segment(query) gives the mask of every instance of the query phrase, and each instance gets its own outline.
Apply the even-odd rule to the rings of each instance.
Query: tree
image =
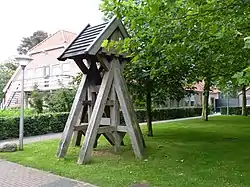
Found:
[[[146,102],[147,113],[148,135],[153,136],[152,128],[151,117],[152,96],[157,97],[163,96],[162,101],[168,97],[177,96],[183,95],[185,86],[188,81],[187,75],[190,73],[191,69],[187,63],[176,56],[178,63],[173,62],[172,59],[175,55],[170,52],[171,48],[168,48],[168,41],[172,34],[166,31],[168,15],[167,10],[167,2],[165,7],[162,1],[120,1],[116,0],[110,1],[104,0],[101,7],[107,17],[111,17],[115,15],[123,20],[126,27],[130,34],[130,38],[126,39],[122,42],[118,42],[122,45],[117,44],[118,48],[121,46],[119,50],[122,52],[127,52],[132,51],[131,58],[131,62],[127,63],[124,73],[129,86],[134,97],[137,98],[143,97]],[[184,50],[180,46],[177,50]],[[103,46],[109,48],[109,46],[105,45]]]
[[[28,37],[23,37],[22,41],[21,39],[21,43],[18,47],[17,50],[19,53],[20,54],[26,54],[29,50],[42,41],[48,37],[48,34],[45,32],[41,30],[39,30],[35,32],[30,36]]]
[[[71,89],[65,88],[63,86],[63,88],[56,90],[48,94],[47,95],[44,100],[45,101],[45,105],[51,113],[52,112],[69,112],[71,108],[74,98],[76,91],[75,89]]]
[[[159,77],[161,84],[163,79],[164,75],[167,81],[177,79],[185,83],[191,80],[196,81],[203,80],[205,83],[204,88],[203,111],[203,120],[208,120],[208,101],[210,88],[218,78],[228,74],[232,65],[235,61],[239,53],[234,53],[234,50],[239,51],[230,46],[230,42],[236,41],[239,33],[247,33],[249,30],[249,13],[250,2],[249,0],[206,1],[202,0],[180,1],[168,1],[162,0],[158,1],[146,0],[133,1],[117,0],[104,0],[101,7],[107,17],[115,15],[123,20],[130,34],[131,39],[125,42],[125,47],[129,47],[133,52],[134,65],[138,66],[142,77],[144,73],[142,68],[146,67],[151,70],[145,71],[150,77]],[[175,72],[169,70],[172,68],[177,68],[177,74],[171,74],[169,77],[165,76],[166,72]],[[174,84],[169,83],[171,88],[177,88]],[[153,80],[152,84],[156,87],[157,83]],[[180,73],[180,77],[176,76]],[[233,60],[228,59],[233,58]]]
[[[237,73],[232,77],[235,78],[239,87],[241,87],[242,97],[242,114],[243,116],[247,116],[247,108],[246,104],[247,106],[246,90],[247,86],[249,86],[250,84],[250,67],[247,68],[240,72]]]
[[[31,101],[30,99],[29,103],[32,108],[34,108],[35,112],[39,114],[43,112],[44,105],[43,102],[44,98],[42,92],[39,90],[37,85],[35,85],[33,90],[31,94]]]
[[[15,61],[11,60],[8,60],[2,63],[0,63],[0,102],[1,102],[4,95],[3,90],[5,86],[8,82],[14,72],[17,68],[18,66]]]

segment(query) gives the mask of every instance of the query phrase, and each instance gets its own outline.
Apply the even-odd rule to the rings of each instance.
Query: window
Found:
[[[29,79],[33,78],[33,70],[32,69],[28,69],[26,72],[26,78]]]
[[[54,76],[61,75],[61,68],[59,64],[57,65],[53,65],[52,68],[52,75]]]
[[[62,66],[63,73],[66,73],[70,71],[70,64],[68,63],[64,63]]]
[[[35,77],[37,77],[38,78],[43,76],[43,68],[36,68],[35,71]]]

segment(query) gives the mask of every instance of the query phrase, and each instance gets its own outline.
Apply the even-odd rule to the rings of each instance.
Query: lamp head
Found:
[[[34,59],[27,55],[19,55],[15,57],[15,59],[23,69],[24,68],[28,65],[29,62],[33,60]]]

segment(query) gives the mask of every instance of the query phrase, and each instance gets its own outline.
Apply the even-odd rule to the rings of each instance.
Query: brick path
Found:
[[[21,165],[6,161],[2,160],[0,160],[0,187],[94,187],[96,186],[90,184],[81,182],[67,178],[57,176],[53,174],[27,167],[21,166]]]

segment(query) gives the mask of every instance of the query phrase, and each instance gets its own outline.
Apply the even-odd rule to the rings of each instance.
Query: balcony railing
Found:
[[[67,87],[71,86],[69,85],[72,80],[73,77],[68,75],[58,75],[60,76],[55,76],[43,77],[27,79],[24,80],[24,91],[33,91],[36,85],[39,90],[44,91],[53,90],[58,89],[63,87]],[[17,91],[21,91],[21,80],[16,80],[18,81],[15,81],[11,84],[17,85],[18,89]]]

